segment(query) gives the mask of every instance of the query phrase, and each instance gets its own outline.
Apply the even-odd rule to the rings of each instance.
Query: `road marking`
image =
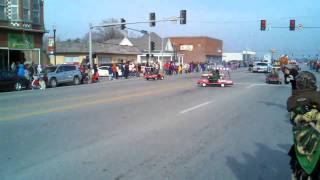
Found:
[[[104,99],[100,99],[84,102],[77,104],[66,105],[55,108],[47,109],[25,113],[17,114],[6,116],[4,116],[0,117],[0,122],[3,121],[7,121],[20,119],[30,117],[36,116],[43,115],[56,112],[64,112],[68,110],[71,110],[79,108],[84,108],[90,106],[95,106],[101,104],[105,104],[117,101],[126,100],[132,98],[134,98],[144,96],[150,96],[152,95],[169,91],[183,89],[193,87],[188,84],[187,85],[181,86],[170,87],[157,90],[146,91],[127,95],[117,96],[112,98]]]
[[[184,110],[180,112],[180,114],[184,114],[189,112],[200,108],[208,105],[214,103],[211,101],[209,101],[198,105]]]
[[[38,109],[36,108],[40,106],[52,105],[60,103],[68,102],[73,101],[84,101],[91,98],[97,98],[105,96],[109,96],[111,97],[115,95],[112,93],[124,93],[122,94],[129,93],[134,93],[141,92],[141,90],[139,89],[133,91],[129,89],[125,89],[124,91],[118,91],[98,92],[93,94],[80,96],[76,96],[68,97],[60,99],[55,100],[51,100],[44,102],[40,102],[30,103],[26,104],[18,105],[11,107],[2,108],[0,109],[0,113],[3,112],[10,111],[8,110],[13,110],[21,108],[25,108]],[[160,85],[158,86],[148,86],[144,87],[143,91],[151,90],[155,90],[162,89],[168,86],[169,85]],[[1,98],[0,101],[1,103]]]

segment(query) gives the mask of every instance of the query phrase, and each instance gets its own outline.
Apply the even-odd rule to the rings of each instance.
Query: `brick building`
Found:
[[[11,62],[22,62],[26,61],[33,62],[37,64],[41,64],[41,59],[42,39],[45,32],[44,23],[44,19],[43,0],[0,0],[0,69],[9,69]]]
[[[181,63],[189,63],[193,62],[198,63],[202,62],[205,63],[215,63],[219,64],[222,63],[223,41],[216,39],[208,37],[204,37],[200,36],[202,37],[171,37],[169,38],[174,48],[176,55],[176,59]]]

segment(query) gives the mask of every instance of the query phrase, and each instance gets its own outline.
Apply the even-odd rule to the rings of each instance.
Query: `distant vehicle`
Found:
[[[269,84],[282,84],[281,78],[278,76],[267,75],[266,78],[266,83]]]
[[[225,74],[221,73],[220,75],[220,79],[219,80],[215,82],[212,82],[208,79],[213,75],[209,73],[210,74],[203,74],[201,77],[197,82],[198,86],[206,87],[209,86],[221,86],[219,87],[232,86],[234,84],[232,80],[230,79],[230,75],[228,78]]]
[[[102,66],[98,67],[98,70],[99,76],[108,77],[109,75],[109,67],[111,66]]]
[[[107,64],[100,64],[100,66],[98,68],[99,75],[102,76],[108,77],[109,75],[109,73],[108,68],[114,64],[109,63]],[[118,72],[118,76],[121,77],[122,77],[124,73],[122,72],[121,67],[122,66],[124,65],[120,63],[119,63],[117,64],[116,64]]]
[[[252,70],[254,73],[259,73],[259,72],[263,73],[267,73],[271,71],[271,65],[267,64],[269,63],[261,62],[256,62],[253,67]]]
[[[20,91],[28,88],[28,84],[29,82],[27,79],[23,78],[19,78],[15,72],[4,70],[0,70],[0,91],[4,92],[5,91]]]
[[[288,67],[290,69],[292,69],[301,70],[301,69],[298,63],[294,62],[288,62],[290,63],[285,66]]]
[[[64,65],[50,66],[44,69],[45,72],[48,80],[48,86],[53,87],[53,88],[59,85],[59,84],[68,83],[72,83],[75,85],[79,85],[81,82],[82,76],[79,67],[76,65],[72,65],[62,64]]]

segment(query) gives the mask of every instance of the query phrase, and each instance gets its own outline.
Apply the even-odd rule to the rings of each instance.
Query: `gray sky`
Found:
[[[208,36],[220,39],[224,41],[224,52],[233,52],[248,49],[254,50],[260,53],[264,53],[273,48],[277,49],[279,54],[287,54],[299,57],[320,54],[320,29],[306,29],[290,32],[288,28],[282,29],[271,28],[270,30],[263,32],[259,31],[261,19],[266,19],[269,27],[274,26],[289,27],[289,19],[296,19],[296,23],[305,26],[316,26],[320,27],[320,1],[316,0],[281,0],[277,1],[265,0],[186,0],[124,0],[120,1],[102,0],[45,0],[45,21],[47,29],[51,30],[53,25],[56,25],[58,34],[61,39],[83,37],[88,30],[89,23],[98,23],[105,19],[115,18],[116,19],[125,18],[128,22],[148,20],[149,12],[156,12],[157,19],[162,19],[174,16],[178,16],[181,9],[186,9],[188,14],[188,20],[187,25],[182,25],[170,23],[158,23],[156,27],[150,28],[148,24],[142,25],[131,25],[130,28],[144,29],[153,31],[162,36]]]

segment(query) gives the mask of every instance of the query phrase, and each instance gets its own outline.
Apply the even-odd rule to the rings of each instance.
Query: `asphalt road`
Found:
[[[243,70],[231,73],[232,77],[236,84],[232,87],[221,88],[215,87],[202,88],[195,85],[199,74],[176,77],[168,77],[163,81],[147,81],[140,79],[109,81],[87,85],[61,87],[44,91],[27,91],[0,94],[0,179],[9,180],[21,179],[36,180],[59,180],[70,179],[85,180],[89,179],[114,180],[128,179],[133,180],[167,180],[191,180],[195,179],[226,180],[289,179],[290,175],[288,151],[292,142],[291,128],[286,110],[286,100],[291,91],[288,85],[268,85],[264,83],[265,74],[252,74]]]

